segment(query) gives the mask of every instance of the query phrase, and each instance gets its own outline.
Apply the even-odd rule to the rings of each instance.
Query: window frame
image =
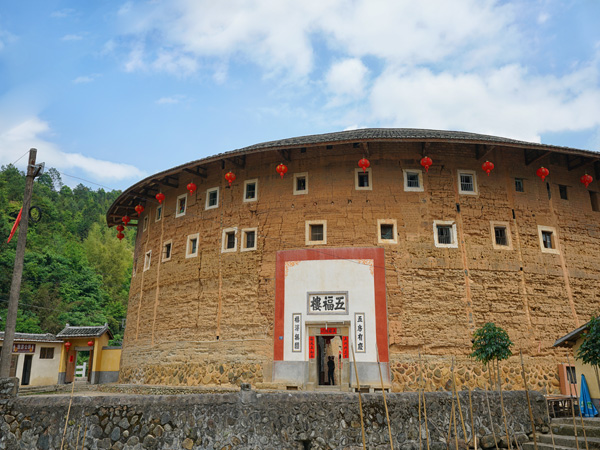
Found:
[[[404,189],[405,192],[424,192],[423,177],[422,170],[418,169],[403,169]],[[419,187],[408,187],[408,173],[414,173],[418,174]]]
[[[458,191],[460,195],[479,195],[478,189],[477,176],[476,171],[470,170],[463,170],[459,169],[457,172]],[[472,176],[473,184],[473,191],[464,191],[462,188],[461,175],[468,175]]]
[[[161,261],[164,262],[170,261],[172,257],[173,251],[173,244],[172,239],[171,239],[164,242],[163,243],[163,250],[161,253]],[[167,258],[166,254],[166,250],[167,246],[170,246],[169,255]]]
[[[237,252],[238,243],[237,232],[238,231],[237,227],[231,227],[229,228],[224,228],[222,231],[222,242],[221,253],[230,253]],[[227,236],[233,233],[234,237],[234,248],[227,248]]]
[[[327,220],[306,220],[305,223],[305,245],[327,245]],[[323,240],[311,241],[311,227],[314,225],[323,225]]]
[[[215,209],[219,207],[220,195],[220,188],[218,187],[214,187],[206,190],[205,210]],[[209,201],[211,192],[216,192],[216,204],[211,206],[209,206]]]
[[[377,224],[378,244],[397,244],[398,242],[397,223],[397,219],[377,219]],[[386,239],[382,238],[381,227],[383,225],[392,225],[393,229],[393,239]]]
[[[438,248],[458,248],[457,226],[455,220],[434,220],[433,223],[434,245]],[[438,226],[450,227],[451,231],[451,236],[452,242],[449,244],[439,243],[438,234]]]
[[[40,350],[39,359],[54,359],[55,351],[55,347],[40,347]],[[52,355],[49,357],[48,358],[47,353],[49,352],[49,350]],[[43,355],[44,352],[44,357]]]
[[[563,200],[569,200],[568,190],[568,186],[566,185],[558,184],[559,196],[560,199]],[[564,197],[563,195],[564,193]]]
[[[241,230],[241,247],[240,251],[242,252],[251,251],[257,250],[257,235],[258,237],[257,228],[255,227],[253,228],[245,228]],[[254,246],[252,247],[246,247],[246,235],[250,232],[254,232]]]
[[[187,193],[186,193],[179,195],[176,200],[175,211],[175,217],[177,218],[185,215],[187,210]],[[179,207],[180,201],[183,197],[184,201],[184,205],[183,212],[180,212]]]
[[[244,182],[243,201],[244,202],[256,202],[258,198],[258,179],[256,178],[254,179],[247,180]],[[250,199],[247,198],[247,189],[248,185],[254,183],[255,185],[254,197]]]
[[[186,245],[186,259],[188,258],[197,257],[199,253],[199,233],[195,233],[187,236]],[[196,239],[196,251],[193,253],[190,252],[190,243],[192,239]]]
[[[146,271],[150,269],[151,265],[151,260],[152,250],[148,250],[145,254],[144,265],[143,271],[145,272]]]
[[[142,231],[145,232],[148,230],[149,219],[147,214],[146,214],[143,219],[142,224]]]
[[[514,183],[514,188],[515,192],[524,193],[525,191],[525,182],[524,184],[525,179],[520,177],[515,177],[514,179],[515,185]],[[521,185],[522,190],[518,190],[517,187],[517,180],[519,180]]]
[[[308,172],[302,172],[300,173],[294,173],[293,180],[293,195],[303,195],[308,194],[309,185],[308,184]],[[298,190],[297,187],[297,180],[302,177],[304,177],[305,181],[305,189],[303,190]]]
[[[355,190],[370,191],[373,189],[373,179],[371,167],[367,167],[365,172],[362,168],[355,168]],[[359,186],[359,174],[362,174],[366,172],[368,175],[369,185],[365,187],[363,186],[364,187]]]
[[[157,206],[155,213],[155,222],[157,222],[161,220],[162,219],[163,205],[161,204]]]
[[[511,231],[509,222],[501,221],[490,221],[490,228],[492,243],[493,248],[497,250],[513,250]],[[500,227],[505,228],[506,234],[507,244],[503,245],[497,244],[496,240],[495,229]]]
[[[540,249],[544,253],[556,254],[560,254],[558,238],[558,234],[557,233],[556,228],[542,225],[537,225]],[[547,248],[544,246],[543,233],[551,233],[551,242],[554,248]]]

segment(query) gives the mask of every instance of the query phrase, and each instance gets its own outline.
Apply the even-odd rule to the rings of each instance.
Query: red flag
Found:
[[[20,210],[13,226],[10,234],[8,238],[7,243],[9,243],[13,236],[15,232],[19,225],[21,219],[22,211],[22,207]]]

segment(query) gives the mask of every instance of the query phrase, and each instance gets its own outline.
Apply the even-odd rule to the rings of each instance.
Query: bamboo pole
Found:
[[[485,394],[488,411],[489,419],[496,450],[499,450],[498,442],[496,437],[494,425],[491,413],[491,410],[489,400],[488,392],[489,391],[485,390]],[[493,389],[491,372],[489,361],[487,364],[490,384],[490,389],[492,390]]]
[[[421,416],[421,390],[419,386],[417,386],[418,400],[418,419],[419,427],[418,425],[419,435],[419,450],[422,450],[422,437]]]
[[[68,425],[68,421],[70,413],[70,411],[72,403],[74,388],[75,383],[75,379],[74,377],[71,383],[72,383],[72,388],[70,398],[67,415],[66,417],[62,440],[60,449],[63,450],[64,443],[67,429]]]
[[[498,385],[500,397],[502,414],[505,430],[508,443],[508,450],[512,450],[511,437],[508,430],[507,422],[504,405],[503,400],[503,395],[501,385],[502,384],[499,366],[499,362],[500,361],[496,360],[498,381]]]
[[[421,353],[419,351],[419,370],[421,375],[421,379],[423,383],[423,406],[425,425],[426,436],[427,450],[430,450],[429,436],[428,429],[427,413],[426,406],[426,399],[425,394],[426,382],[423,376],[421,357]]]
[[[81,450],[84,450],[86,434],[87,432],[87,422],[84,428],[84,433],[83,437]]]
[[[466,429],[462,412],[461,405],[456,386],[456,382],[454,368],[454,356],[452,359],[452,370],[453,386],[454,392],[456,396],[460,419],[465,443],[467,442],[467,438]]]
[[[391,450],[394,450],[390,419],[388,409],[385,393],[385,390],[383,382],[381,367],[379,357],[378,346],[376,342],[376,348],[377,360],[381,385],[381,387],[385,409],[389,435],[390,443]],[[420,414],[420,408],[419,410],[419,416]]]
[[[456,422],[456,418],[455,407],[454,396],[452,396],[452,413],[454,433],[455,441],[455,446],[456,450],[459,450],[458,443],[458,436]]]
[[[473,446],[474,450],[477,450],[477,439],[476,432],[474,424],[474,416],[472,404],[471,391],[470,386],[468,386],[469,408],[470,411],[471,425],[473,444]]]
[[[527,382],[525,370],[522,352],[520,349],[520,358],[522,369],[522,374],[526,395],[529,413],[530,420],[531,422],[534,445],[535,450],[538,450],[536,433],[531,404],[528,384]]]
[[[589,450],[587,436],[583,419],[581,411],[581,409],[579,406],[579,414],[582,428],[584,436],[585,446],[586,444],[586,450]],[[569,383],[571,390],[574,386],[575,392],[575,397],[579,397],[577,390],[576,383]],[[567,359],[569,366],[571,366],[568,348],[567,350]],[[572,408],[574,410],[573,402],[571,402]]]
[[[353,343],[351,340],[350,344],[352,351],[357,386],[359,402],[359,409],[361,422],[362,442],[363,446],[363,450],[366,450],[366,441],[365,436],[364,421],[362,407],[362,402],[360,388],[359,378],[356,361]]]
[[[553,450],[556,450],[556,448],[553,431],[552,428],[549,412],[548,402],[546,398],[545,401],[547,413],[548,424],[549,426],[551,437],[552,442]]]
[[[78,431],[76,440],[75,449],[79,448],[78,447],[79,437],[80,433],[81,425],[78,426]]]

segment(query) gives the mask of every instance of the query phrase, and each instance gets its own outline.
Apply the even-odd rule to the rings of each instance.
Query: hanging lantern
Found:
[[[192,182],[191,182],[187,184],[187,189],[190,193],[190,195],[193,195],[197,188],[196,184]]]
[[[126,215],[122,217],[122,221],[126,226],[130,221],[131,220],[129,216]]]
[[[431,166],[433,162],[432,159],[427,156],[426,156],[421,159],[420,163],[425,169],[427,173],[430,166]]]
[[[138,214],[139,215],[144,211],[144,207],[140,204],[138,204],[135,208],[135,210]]]
[[[230,188],[232,183],[236,178],[236,175],[232,172],[230,171],[225,174],[225,178],[229,183]]]
[[[580,181],[585,185],[586,189],[593,180],[593,177],[586,173],[586,174],[581,177],[580,180]]]
[[[124,225],[120,224],[116,226],[117,231],[120,232],[124,231],[125,228]]]
[[[120,241],[121,240],[126,236],[121,232],[120,231],[117,235],[117,237]]]
[[[486,172],[489,177],[490,173],[494,168],[495,167],[493,163],[489,161],[487,161],[482,164],[482,169]]]
[[[94,342],[91,340],[87,342],[87,344],[89,347],[93,347],[94,346]]]
[[[65,344],[64,345],[67,351],[68,352],[71,346],[71,343],[69,342],[65,342]]]
[[[370,167],[370,163],[368,159],[364,158],[360,159],[357,165],[363,169],[363,172],[366,172],[366,168]]]
[[[159,192],[155,197],[159,203],[160,205],[165,198],[165,196],[164,194]]]
[[[549,175],[549,171],[548,169],[544,167],[540,167],[536,172],[537,176],[540,177],[543,182],[548,175]]]
[[[283,180],[283,176],[284,178],[285,173],[287,173],[288,169],[284,164],[279,164],[276,168],[276,170],[280,175]]]

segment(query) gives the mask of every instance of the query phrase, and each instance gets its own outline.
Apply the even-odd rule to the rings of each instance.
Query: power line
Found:
[[[12,164],[13,166],[17,164],[16,163],[22,159],[23,157],[29,153],[29,150],[27,151],[20,157],[14,162]]]

